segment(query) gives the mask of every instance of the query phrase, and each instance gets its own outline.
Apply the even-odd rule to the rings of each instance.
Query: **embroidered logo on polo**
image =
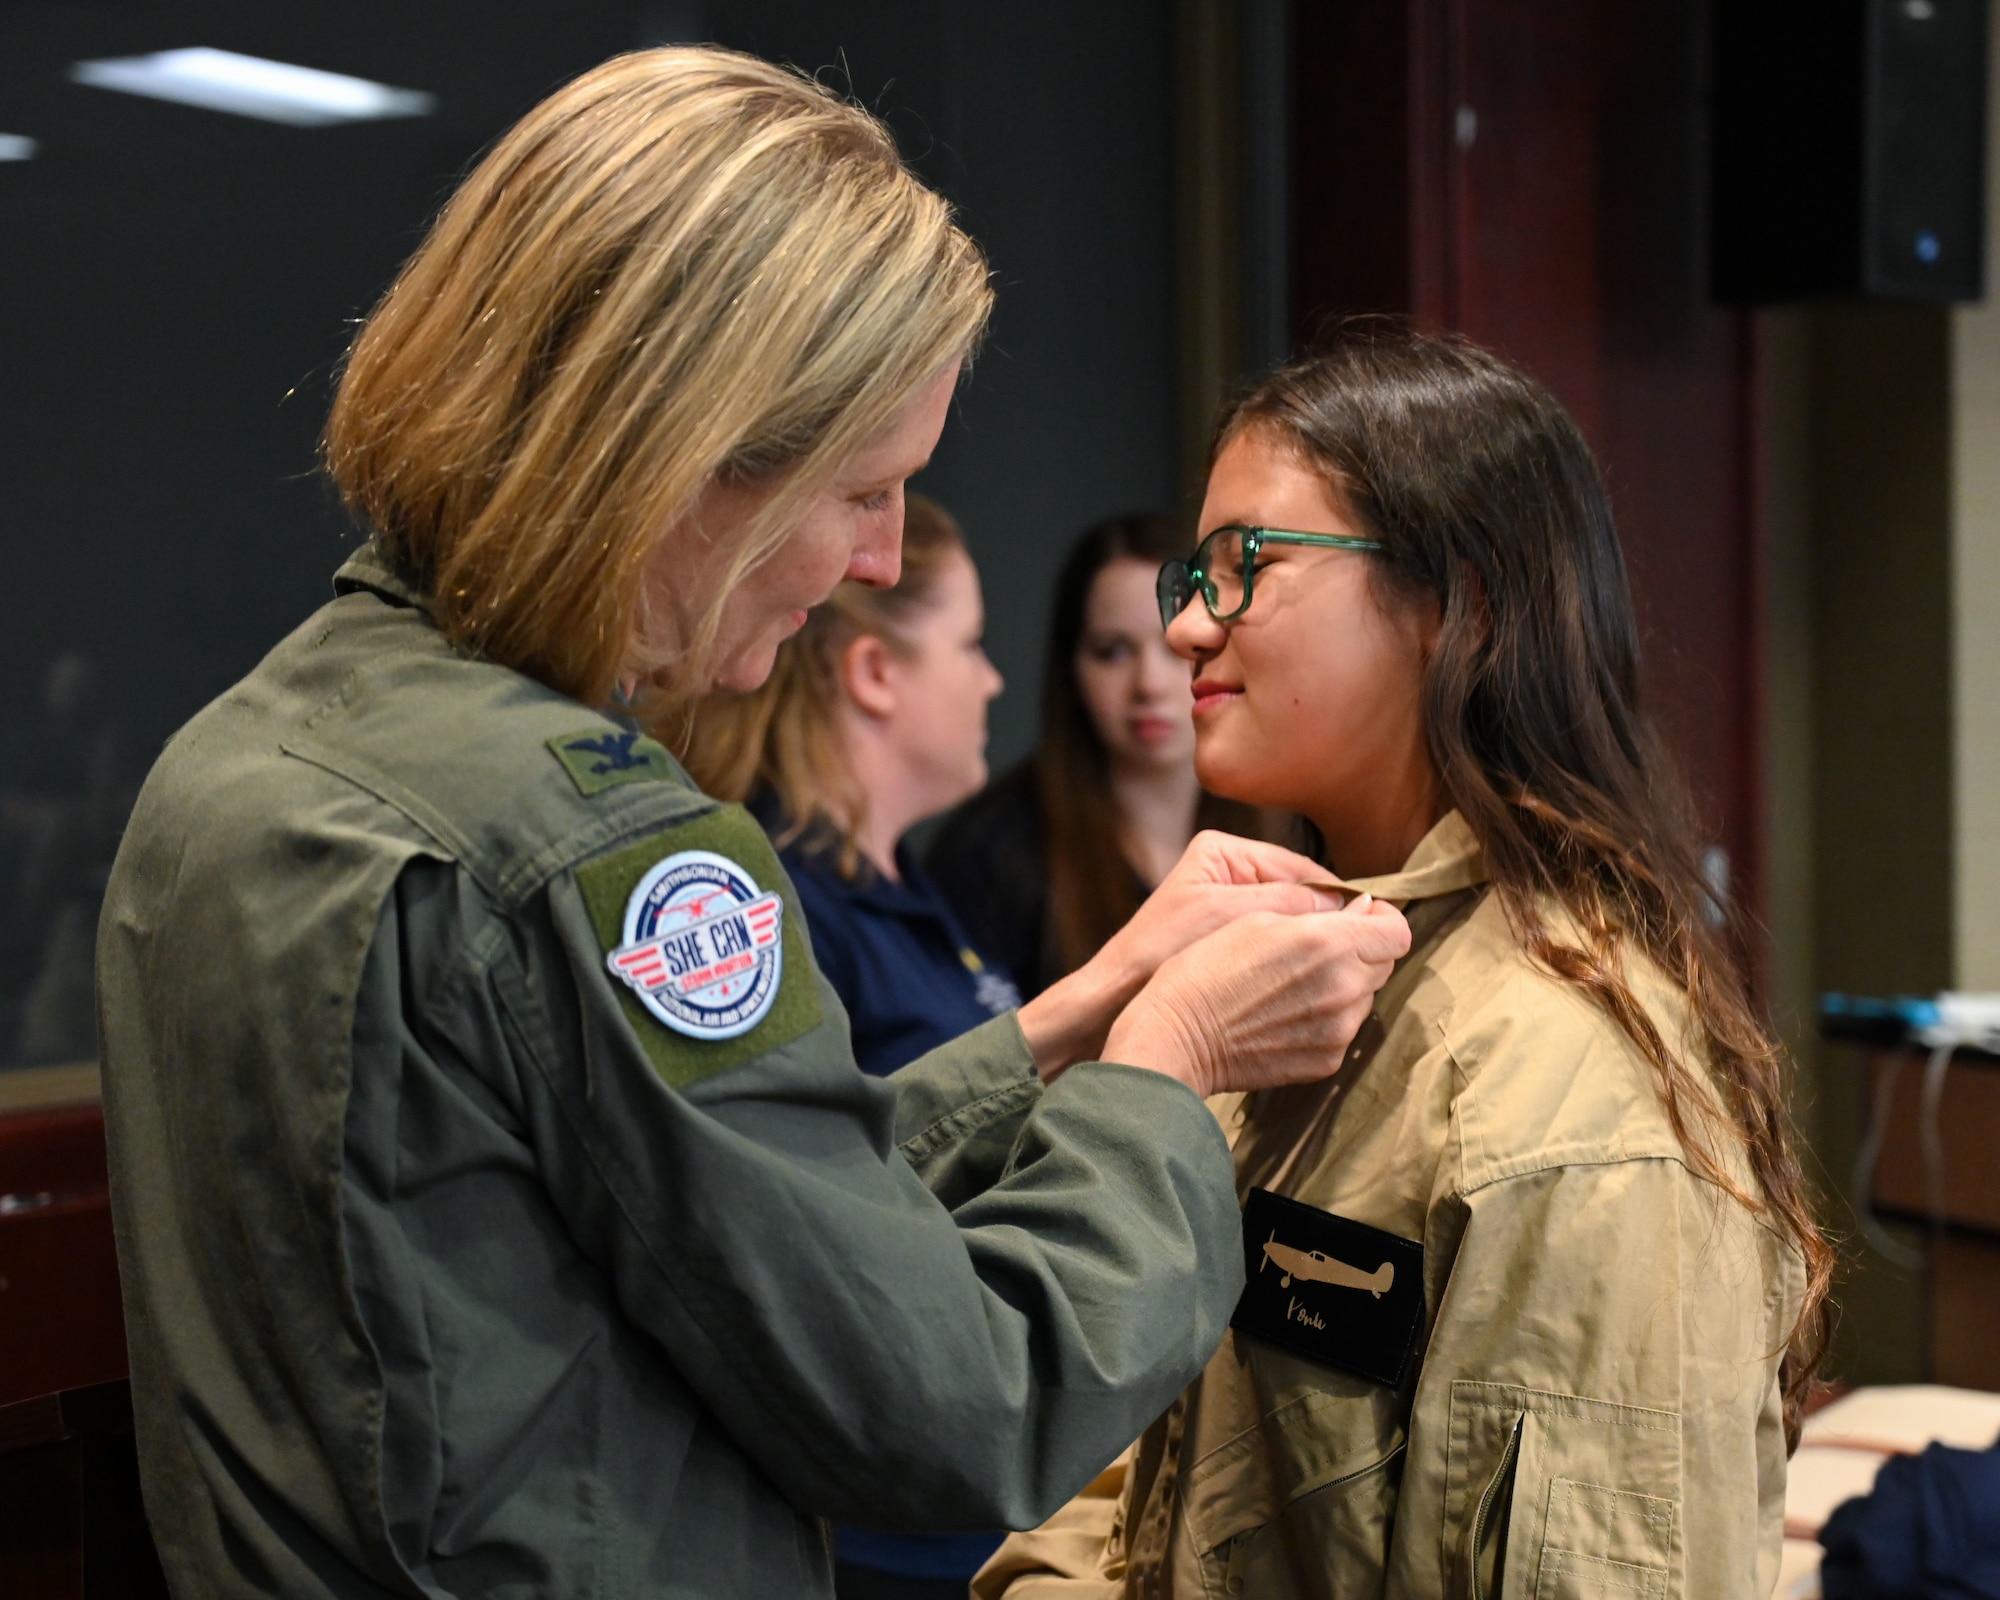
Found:
[[[782,901],[778,894],[764,892],[739,865],[722,855],[695,849],[671,855],[643,874],[629,895],[623,922],[623,941],[605,957],[610,970],[633,990],[646,1010],[671,1029],[699,1040],[734,1039],[762,1022],[779,996],[783,970]]]
[[[1019,990],[1013,981],[1002,973],[990,970],[976,952],[969,947],[961,947],[959,954],[962,965],[973,978],[975,999],[992,1016],[999,1016],[1008,1011],[1019,1009],[1023,1003]]]
[[[1422,1244],[1261,1189],[1252,1189],[1244,1207],[1245,1289],[1231,1321],[1231,1327],[1307,1358],[1394,1388],[1402,1383],[1422,1331],[1425,1312]]]

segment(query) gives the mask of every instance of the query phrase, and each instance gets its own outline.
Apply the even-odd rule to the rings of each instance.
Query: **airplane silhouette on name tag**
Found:
[[[1378,1299],[1393,1286],[1395,1273],[1394,1262],[1384,1262],[1371,1273],[1316,1251],[1303,1250],[1277,1243],[1274,1231],[1262,1248],[1265,1260],[1259,1266],[1274,1265],[1280,1269],[1282,1286],[1289,1288],[1295,1277],[1304,1282],[1317,1282],[1369,1291]]]

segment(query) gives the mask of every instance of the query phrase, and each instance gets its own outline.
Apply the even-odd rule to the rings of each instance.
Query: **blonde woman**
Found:
[[[844,582],[783,647],[771,676],[758,691],[705,704],[694,719],[685,759],[691,773],[710,795],[746,801],[771,836],[802,905],[818,965],[847,1013],[855,1061],[865,1071],[882,1077],[1021,1004],[1012,978],[969,939],[951,908],[901,843],[910,827],[975,792],[985,779],[986,710],[1003,685],[983,650],[984,617],[979,578],[956,523],[939,505],[913,494],[906,499],[901,576],[891,589]],[[836,1586],[840,1600],[962,1600],[970,1578],[1000,1542],[997,1533],[891,1533],[842,1525],[837,1531]]]
[[[355,340],[326,434],[329,472],[373,537],[335,576],[336,596],[172,741],[146,783],[108,887],[98,949],[108,1128],[143,1483],[170,1584],[181,1595],[827,1595],[826,1514],[917,1528],[1031,1523],[1083,1481],[1195,1371],[1218,1335],[1241,1276],[1228,1158],[1203,1092],[1317,1075],[1355,1028],[1407,932],[1392,912],[1333,912],[1283,852],[1199,843],[1120,941],[1072,981],[884,1082],[856,1071],[838,1001],[816,974],[786,877],[748,814],[704,797],[622,708],[657,722],[718,687],[747,691],[839,580],[896,580],[903,481],[927,459],[990,305],[985,263],[869,116],[800,77],[720,50],[662,50],[613,60],[534,109],[474,170]]]

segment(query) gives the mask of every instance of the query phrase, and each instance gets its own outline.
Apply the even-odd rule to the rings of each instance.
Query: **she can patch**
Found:
[[[631,989],[648,1012],[675,1032],[701,1040],[727,1040],[743,1035],[764,1020],[779,997],[783,976],[782,897],[762,890],[739,864],[713,851],[687,850],[664,858],[639,878],[627,900],[620,944],[606,955],[608,969]]]

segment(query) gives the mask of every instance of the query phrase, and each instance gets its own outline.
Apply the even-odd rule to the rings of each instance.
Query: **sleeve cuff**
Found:
[[[1034,1105],[1043,1091],[1033,1058],[1014,1012],[1008,1012],[917,1059],[890,1077],[898,1096],[896,1137],[905,1157],[918,1167],[942,1151],[960,1143],[996,1120],[1016,1118]]]

